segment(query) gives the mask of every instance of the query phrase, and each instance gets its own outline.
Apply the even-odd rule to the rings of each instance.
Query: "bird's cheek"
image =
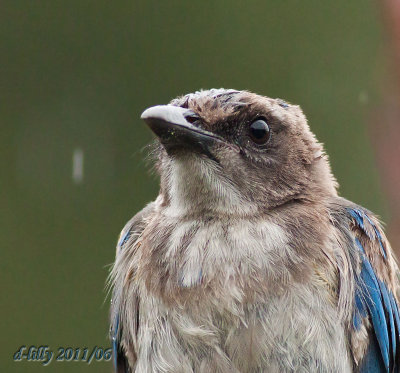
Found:
[[[226,165],[234,163],[239,161],[241,157],[241,152],[239,146],[229,143],[222,143],[218,144],[214,144],[216,145],[210,150],[219,161],[222,165]]]

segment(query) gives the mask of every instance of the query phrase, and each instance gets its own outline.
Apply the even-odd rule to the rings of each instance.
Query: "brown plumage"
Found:
[[[300,108],[280,100],[259,96],[249,92],[223,89],[197,92],[175,99],[168,105],[148,109],[141,115],[159,139],[157,150],[157,169],[160,175],[160,195],[128,223],[122,232],[112,273],[113,299],[111,316],[116,368],[126,372],[345,372],[362,371],[368,362],[366,351],[378,329],[364,313],[361,326],[352,326],[357,310],[355,303],[363,273],[363,254],[356,245],[356,238],[365,249],[365,255],[387,290],[395,297],[398,290],[397,267],[377,220],[365,210],[354,216],[360,208],[337,196],[337,186],[321,144],[315,139]],[[391,368],[395,369],[394,356],[389,356]],[[380,253],[382,244],[386,252],[386,259]]]

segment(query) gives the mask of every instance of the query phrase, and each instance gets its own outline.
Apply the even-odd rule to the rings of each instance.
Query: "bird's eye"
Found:
[[[259,118],[259,119],[254,120],[250,125],[249,130],[249,135],[252,141],[260,145],[264,144],[269,140],[270,136],[270,129],[267,123],[264,119]]]

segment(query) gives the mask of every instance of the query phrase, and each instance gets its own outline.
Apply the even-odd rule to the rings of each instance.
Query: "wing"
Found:
[[[355,278],[354,307],[352,328],[353,340],[353,354],[359,354],[358,364],[360,373],[400,372],[400,323],[398,293],[399,286],[398,277],[398,268],[392,255],[392,251],[388,242],[385,237],[378,220],[369,211],[357,206],[347,208],[351,233],[354,249],[354,260],[353,269]]]
[[[134,258],[134,252],[137,245],[137,241],[145,227],[147,217],[151,214],[154,209],[154,203],[151,203],[128,222],[122,231],[119,238],[116,251],[116,260],[110,275],[113,288],[113,292],[111,304],[111,319],[110,336],[112,344],[114,371],[118,373],[131,373],[131,367],[136,363],[136,352],[135,350],[137,330],[139,326],[139,300],[136,294],[130,294],[129,299],[129,314],[133,320],[131,320],[130,325],[134,325],[134,335],[125,332],[121,316],[121,310],[126,304],[127,295],[125,291],[126,270],[131,269],[130,263]]]
[[[120,325],[120,318],[119,313],[117,309],[114,293],[111,303],[111,312],[112,318],[111,323],[110,334],[112,345],[112,350],[114,371],[118,373],[126,373],[130,372],[129,365],[121,345],[120,342],[122,331]],[[129,223],[128,223],[121,233],[118,242],[117,246],[116,257],[124,248],[124,247],[131,237],[134,231],[132,229]]]

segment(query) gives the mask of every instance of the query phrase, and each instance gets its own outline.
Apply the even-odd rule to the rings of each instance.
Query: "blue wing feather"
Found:
[[[362,292],[363,298],[370,314],[373,326],[379,346],[381,350],[382,356],[386,369],[389,370],[389,345],[388,326],[386,322],[384,307],[378,283],[376,277],[370,264],[365,257],[362,260],[362,266],[360,278],[361,282],[360,287],[360,291]]]
[[[381,355],[379,346],[375,338],[373,338],[370,343],[367,350],[365,357],[360,368],[360,373],[383,373],[388,372],[384,366]]]
[[[119,241],[117,247],[118,245],[118,250],[122,249],[122,248],[124,245],[129,239],[131,234],[130,230],[128,230],[123,234],[122,234]]]
[[[388,290],[386,286],[382,281],[378,280],[379,287],[382,295],[384,307],[386,309],[388,317],[389,317],[390,332],[392,348],[392,356],[396,356],[396,333],[394,321],[394,313],[390,299]]]
[[[116,372],[127,373],[128,371],[127,364],[121,350],[120,343],[120,335],[121,333],[120,329],[119,314],[116,314],[115,318],[111,332],[112,350],[113,361],[114,371]],[[131,235],[130,228],[124,233],[122,234],[117,245],[118,251],[122,250],[124,245],[129,239]]]
[[[391,302],[394,315],[396,323],[396,328],[397,336],[400,340],[400,317],[399,308],[394,298],[393,294],[389,293],[389,297]]]
[[[113,358],[113,362],[114,370],[117,371],[118,365],[118,357],[119,343],[118,339],[119,329],[119,315],[117,315],[115,321],[114,328],[112,331],[112,342]]]
[[[391,372],[400,372],[400,364],[398,360],[399,353],[398,348],[400,341],[400,318],[399,309],[394,296],[387,286],[377,275],[370,261],[367,256],[366,251],[358,238],[354,236],[354,242],[359,254],[361,262],[361,269],[356,275],[355,307],[353,318],[353,327],[357,330],[359,330],[365,317],[369,316],[372,324],[373,332],[371,335],[368,348],[360,368],[360,373]],[[380,253],[386,261],[387,255],[383,242],[383,239],[378,227],[368,215],[367,212],[360,209],[352,209],[348,208],[348,213],[353,218],[353,222],[366,237],[373,243],[379,244]]]

